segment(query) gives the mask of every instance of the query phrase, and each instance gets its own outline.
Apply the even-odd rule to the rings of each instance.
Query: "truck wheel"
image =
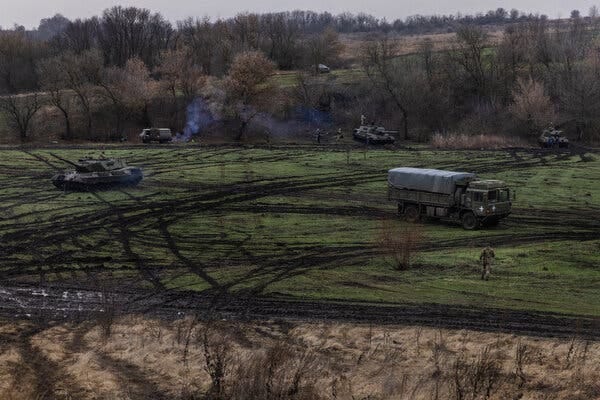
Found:
[[[463,228],[467,230],[472,230],[478,228],[479,224],[479,220],[476,217],[472,212],[467,212],[463,214],[461,219]]]
[[[405,207],[404,214],[407,221],[412,222],[418,222],[420,217],[419,212],[417,206],[411,205]]]

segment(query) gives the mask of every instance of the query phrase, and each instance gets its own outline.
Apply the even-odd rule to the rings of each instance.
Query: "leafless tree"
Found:
[[[367,43],[363,49],[363,67],[371,83],[392,100],[402,114],[403,128],[403,135],[405,140],[409,138],[409,120],[411,111],[415,109],[418,102],[422,100],[422,95],[426,86],[426,76],[411,60],[396,60],[396,43],[384,36],[378,40]]]
[[[263,33],[260,26],[259,15],[252,13],[243,13],[235,16],[230,22],[230,28],[234,41],[234,45],[238,51],[242,51],[259,50],[261,42],[263,38]]]
[[[178,46],[184,46],[189,49],[188,54],[194,64],[199,66],[205,75],[215,75],[220,76],[225,72],[224,67],[229,65],[231,49],[233,45],[233,38],[228,27],[219,21],[214,24],[207,18],[195,20],[190,19],[178,23]]]
[[[57,41],[57,46],[64,51],[80,54],[83,52],[91,50],[97,46],[98,33],[99,27],[99,20],[96,16],[92,18],[83,20],[77,18],[75,21],[71,21]]]
[[[86,127],[88,136],[92,131],[92,123],[93,117],[92,102],[94,97],[96,85],[100,81],[103,65],[102,58],[99,52],[94,50],[90,50],[80,53],[82,54],[68,53],[64,54],[60,59],[60,65],[64,74],[65,88],[71,90],[75,95],[84,112],[87,122]]]
[[[264,48],[270,59],[276,62],[280,69],[290,69],[297,65],[300,57],[299,38],[299,33],[297,27],[286,18],[284,13],[264,15],[261,20],[261,25],[267,38]]]
[[[160,77],[163,91],[169,94],[172,102],[172,125],[176,126],[178,122],[180,110],[180,100],[183,100],[183,107],[187,106],[193,99],[199,95],[201,90],[206,82],[206,76],[203,72],[202,67],[194,63],[194,59],[191,54],[192,49],[186,46],[182,46],[174,50],[167,50],[163,54],[161,63],[156,70]]]
[[[9,124],[16,130],[17,130],[22,141],[26,141],[31,120],[41,107],[39,96],[35,94],[13,95],[4,96],[0,98],[0,110],[3,110],[7,116]]]
[[[148,71],[143,62],[137,58],[129,59],[124,68],[112,67],[104,69],[102,76],[98,84],[102,90],[100,93],[113,105],[113,114],[115,118],[115,129],[116,137],[123,137],[123,123],[126,116],[143,108],[147,110],[148,97],[151,83]]]
[[[306,49],[306,53],[308,60],[308,65],[312,68],[315,73],[319,73],[318,64],[336,64],[343,49],[343,46],[339,40],[337,33],[331,29],[327,29],[322,33],[314,35],[305,41],[304,45]]]
[[[245,134],[249,123],[261,110],[265,109],[271,100],[274,93],[274,87],[268,81],[274,70],[275,66],[262,52],[252,51],[241,53],[236,57],[225,80],[225,85],[228,97],[229,108],[233,115],[241,121],[240,127],[238,135],[238,140],[242,139]]]
[[[554,106],[550,98],[545,91],[543,84],[530,79],[529,80],[519,79],[515,90],[513,94],[514,102],[509,108],[510,111],[515,118],[527,125],[529,132],[534,133],[539,133],[540,129],[555,120]]]
[[[582,63],[575,64],[569,71],[565,68],[557,72],[556,78],[562,113],[570,120],[575,122],[578,139],[583,141],[586,137],[586,130],[593,124],[599,121],[598,116],[600,113],[600,63],[593,59],[589,59]]]
[[[23,31],[0,31],[0,92],[15,93],[26,91],[36,90],[38,81],[35,69],[35,64],[36,60],[44,56],[45,52],[44,45],[32,40]]]
[[[464,70],[472,83],[474,87],[475,93],[482,97],[488,95],[488,77],[485,70],[487,70],[484,57],[484,50],[487,44],[488,37],[486,33],[479,28],[470,26],[463,26],[457,30],[457,40],[455,46],[450,54],[451,59]]]
[[[98,41],[106,62],[112,65],[123,67],[129,59],[137,57],[143,60],[145,64],[151,67],[155,66],[159,60],[160,52],[168,47],[173,35],[173,29],[170,23],[157,13],[153,14],[148,10],[134,7],[125,7],[118,6],[105,10],[99,24]]]
[[[60,111],[64,117],[65,123],[65,131],[62,137],[67,140],[72,139],[72,125],[70,116],[71,108],[71,101],[72,95],[65,88],[68,86],[67,77],[63,68],[62,57],[58,56],[52,58],[41,60],[38,64],[37,68],[42,90],[48,94],[50,103]]]

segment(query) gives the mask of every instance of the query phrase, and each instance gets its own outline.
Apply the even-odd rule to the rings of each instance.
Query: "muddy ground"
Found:
[[[283,243],[278,254],[261,254],[245,244],[249,239],[243,235],[203,232],[202,248],[226,246],[225,252],[215,257],[234,265],[248,263],[257,266],[248,273],[223,282],[207,271],[211,267],[190,256],[189,243],[173,232],[173,227],[193,214],[243,212],[255,215],[295,215],[346,216],[371,219],[396,218],[392,209],[368,205],[375,195],[356,193],[346,205],[287,203],[262,203],[262,199],[280,196],[291,198],[311,192],[315,198],[331,187],[341,190],[369,182],[385,173],[386,169],[349,169],[343,173],[325,173],[306,176],[255,177],[249,174],[241,180],[219,184],[185,181],[183,172],[172,173],[168,159],[185,157],[185,169],[227,168],[226,155],[239,152],[239,148],[212,148],[213,152],[199,159],[189,157],[189,147],[125,146],[118,149],[130,153],[129,162],[143,166],[148,173],[142,191],[119,190],[128,201],[113,201],[113,194],[101,192],[90,195],[102,207],[85,208],[71,197],[59,211],[35,206],[63,200],[66,194],[46,187],[48,174],[65,166],[50,153],[76,150],[80,152],[99,151],[97,147],[78,146],[74,148],[0,150],[5,156],[18,154],[19,162],[13,165],[7,157],[3,157],[2,228],[0,292],[2,314],[8,318],[25,317],[47,322],[84,319],[103,313],[148,313],[170,318],[186,315],[213,316],[240,319],[332,320],[376,324],[417,324],[441,328],[464,328],[542,336],[600,338],[600,321],[597,316],[508,309],[474,305],[414,304],[393,304],[347,301],[314,301],[262,293],[265,286],[303,273],[312,266],[376,256],[380,251],[372,242],[357,242],[342,248],[308,243],[291,246]],[[598,203],[592,202],[587,209],[575,208],[563,211],[559,220],[555,211],[547,209],[517,209],[506,222],[509,227],[523,229],[517,233],[508,229],[481,233],[474,237],[446,237],[421,245],[429,250],[451,249],[462,246],[482,246],[492,240],[498,246],[544,243],[548,241],[591,241],[599,239]],[[522,170],[569,159],[599,157],[594,149],[577,148],[557,153],[535,149],[515,149],[503,152],[504,159],[463,161],[463,170],[476,170],[480,174]],[[200,293],[168,285],[163,276],[182,270],[193,273],[208,287]],[[250,158],[247,163],[271,163],[289,159],[304,162],[300,153],[285,154],[288,148],[280,147]],[[147,250],[158,246],[167,253],[170,264],[163,263]],[[230,289],[263,278],[266,283],[242,290]],[[337,192],[326,197],[344,202],[344,193]],[[15,210],[14,204],[24,203],[33,205],[30,209]],[[541,228],[550,224],[557,228],[550,231]],[[293,151],[314,147],[293,147]],[[170,191],[178,194],[170,199]]]

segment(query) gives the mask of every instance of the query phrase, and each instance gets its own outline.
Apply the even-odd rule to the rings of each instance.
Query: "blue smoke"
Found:
[[[194,136],[200,133],[214,123],[215,119],[210,110],[206,102],[201,98],[196,98],[186,107],[186,124],[182,133],[176,135],[175,141],[189,141]]]
[[[300,106],[296,108],[296,119],[313,125],[329,125],[333,123],[333,118],[330,112],[326,112],[318,110],[314,108],[309,108]]]

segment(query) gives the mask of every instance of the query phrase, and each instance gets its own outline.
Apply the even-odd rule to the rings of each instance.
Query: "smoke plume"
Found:
[[[196,98],[186,107],[186,124],[182,132],[177,134],[174,139],[175,141],[182,142],[186,142],[192,139],[192,137],[199,134],[215,122],[215,118],[208,105],[202,98]]]

